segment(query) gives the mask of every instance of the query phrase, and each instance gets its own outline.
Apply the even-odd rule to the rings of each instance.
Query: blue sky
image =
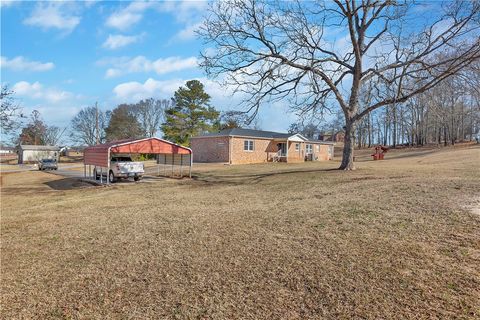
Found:
[[[213,81],[207,78],[197,66],[199,52],[203,49],[201,41],[195,38],[194,30],[202,20],[207,3],[201,1],[137,2],[116,1],[106,2],[94,1],[72,2],[22,2],[1,0],[1,83],[7,83],[16,93],[16,97],[27,115],[34,109],[39,110],[47,124],[62,127],[68,126],[70,120],[81,108],[98,102],[102,109],[111,109],[121,103],[134,102],[147,97],[170,98],[178,87],[190,79],[200,79],[206,85],[206,90],[212,97],[212,105],[220,110],[238,109],[239,97],[233,96]],[[260,113],[260,126],[266,130],[286,131],[290,123],[295,122],[295,115],[286,113],[285,103],[263,107]]]

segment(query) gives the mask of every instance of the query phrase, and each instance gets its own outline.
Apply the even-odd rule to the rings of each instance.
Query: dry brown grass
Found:
[[[472,147],[456,150],[393,152],[388,160],[381,162],[359,162],[356,172],[329,170],[339,165],[335,162],[238,166],[201,166],[193,180],[159,180],[153,182],[77,189],[77,185],[59,190],[47,184],[62,178],[39,172],[10,173],[2,177],[1,276],[2,318],[97,318],[246,319],[291,319],[414,318],[419,319],[478,318],[480,314],[480,217],[466,208],[480,198],[480,148]]]

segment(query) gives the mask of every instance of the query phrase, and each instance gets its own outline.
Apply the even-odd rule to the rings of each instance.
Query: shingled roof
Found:
[[[281,133],[269,131],[256,130],[252,129],[234,128],[229,129],[225,129],[215,133],[208,133],[200,135],[199,137],[209,137],[232,136],[251,137],[264,138],[274,139],[281,138],[287,138],[293,135],[289,133]]]

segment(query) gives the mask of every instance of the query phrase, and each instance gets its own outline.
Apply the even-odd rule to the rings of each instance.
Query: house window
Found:
[[[254,141],[252,140],[244,140],[244,151],[254,151]]]
[[[318,152],[320,150],[320,146],[318,145],[316,145],[316,151]]]
[[[300,145],[301,144],[297,143],[295,145],[295,151],[299,151],[300,149]]]
[[[305,146],[306,148],[306,152],[307,154],[311,154],[312,152],[312,145],[310,144],[306,144]]]

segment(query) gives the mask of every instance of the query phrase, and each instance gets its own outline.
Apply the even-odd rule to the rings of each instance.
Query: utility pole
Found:
[[[95,105],[96,109],[96,143],[98,146],[99,142],[99,124],[98,109],[98,105],[96,101]]]

